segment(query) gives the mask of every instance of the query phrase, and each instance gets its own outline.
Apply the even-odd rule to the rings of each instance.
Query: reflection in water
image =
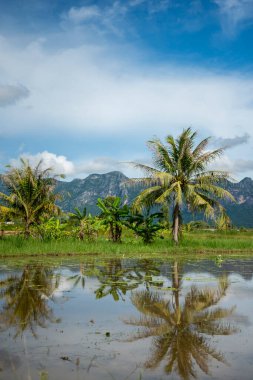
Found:
[[[6,326],[10,327],[13,326],[16,328],[16,336],[22,333],[25,329],[30,329],[35,337],[36,335],[35,331],[36,326],[45,327],[46,325],[46,321],[55,322],[52,309],[48,306],[48,301],[57,287],[59,279],[57,276],[54,276],[51,270],[40,265],[38,266],[34,266],[26,265],[21,275],[22,276],[11,276],[0,282],[0,296],[4,301],[3,307],[0,315]]]
[[[86,276],[86,269],[84,263],[80,263],[79,266],[79,273],[78,273],[74,275],[69,277],[68,280],[72,282],[73,282],[73,286],[74,288],[80,284],[83,289],[85,288]]]
[[[160,273],[159,262],[155,261],[151,259],[144,259],[137,263],[136,263],[132,270],[128,273],[127,278],[132,281],[134,281],[138,284],[140,285],[144,285],[147,290],[152,286],[161,287],[163,286],[163,281],[159,280],[156,279],[157,276],[160,276],[161,272]]]
[[[209,374],[208,364],[210,359],[215,359],[219,362],[226,363],[223,354],[219,352],[209,344],[207,335],[228,335],[233,333],[237,330],[222,320],[232,315],[234,308],[227,309],[216,306],[225,294],[228,287],[228,282],[226,277],[221,278],[217,289],[198,289],[193,285],[185,297],[184,304],[181,306],[179,298],[180,280],[177,263],[175,261],[172,279],[173,287],[173,292],[172,301],[168,301],[161,296],[158,292],[138,291],[132,294],[131,301],[141,314],[140,319],[132,318],[124,321],[128,324],[138,326],[143,328],[129,340],[133,341],[148,337],[153,337],[150,357],[145,363],[145,367],[153,369],[158,367],[162,360],[166,359],[165,372],[169,374],[175,371],[185,380],[197,376],[195,368],[196,364],[204,373]]]
[[[118,301],[119,299],[124,300],[124,296],[125,296],[127,291],[131,290],[137,287],[137,283],[132,283],[126,276],[128,272],[128,269],[122,267],[122,261],[118,259],[113,260],[109,260],[106,266],[100,267],[97,273],[97,278],[101,284],[95,292],[97,300],[98,299],[105,297],[110,294],[113,297],[114,301]]]
[[[79,379],[95,380],[126,379],[137,380],[141,361],[145,366],[140,370],[144,380],[162,379],[171,377],[187,380],[193,377],[204,377],[211,369],[215,379],[230,378],[252,379],[251,367],[253,347],[252,339],[253,329],[252,291],[253,281],[247,282],[237,275],[230,273],[237,268],[235,261],[223,263],[220,269],[212,261],[195,262],[170,262],[154,260],[107,260],[95,258],[87,260],[83,258],[81,263],[67,263],[57,270],[53,267],[27,264],[23,269],[7,267],[5,262],[0,267],[0,375],[6,380],[36,378],[60,380]],[[249,321],[236,336],[219,339],[217,348],[212,341],[212,336],[232,334],[237,330],[227,322],[233,313],[235,302],[240,311],[249,317]],[[122,315],[128,315],[134,307],[140,312],[140,318],[131,318],[125,321],[129,326],[122,325]],[[242,273],[250,272],[250,266],[240,261],[237,266]],[[231,274],[229,292],[229,296],[225,298],[227,309],[221,302],[228,289],[228,279],[224,273]],[[131,335],[129,341],[137,341],[123,344],[132,329],[139,328],[135,335]],[[151,349],[149,359],[145,359],[147,342],[151,342]],[[57,326],[48,322],[55,322],[55,315],[62,317]],[[211,288],[205,287],[207,281],[213,284]],[[186,282],[195,280],[196,287]],[[225,357],[231,366],[224,366]],[[240,324],[240,315],[233,316],[237,320]],[[19,334],[20,339],[11,339]],[[216,276],[221,278],[213,283]],[[33,335],[24,333],[30,330]],[[226,270],[222,269],[226,263]]]

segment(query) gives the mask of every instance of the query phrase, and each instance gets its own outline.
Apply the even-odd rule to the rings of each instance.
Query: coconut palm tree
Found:
[[[183,205],[188,206],[190,210],[204,212],[205,217],[210,218],[214,218],[217,212],[224,215],[225,211],[219,200],[227,198],[234,201],[234,197],[226,190],[221,187],[223,181],[229,178],[228,172],[206,170],[208,165],[223,153],[222,148],[211,151],[206,150],[210,138],[205,138],[195,147],[196,133],[189,128],[184,130],[176,140],[170,134],[166,139],[166,145],[162,143],[159,139],[155,139],[148,142],[149,146],[153,152],[153,160],[155,168],[147,165],[132,163],[138,168],[147,173],[148,177],[142,180],[149,187],[140,193],[136,198],[133,205],[136,210],[142,209],[143,205],[148,206],[156,204],[170,204],[172,208],[172,219],[173,223],[172,228],[173,240],[177,244],[179,240],[179,234],[182,223],[182,209]]]
[[[29,264],[25,266],[21,276],[13,275],[4,280],[0,281],[0,299],[4,299],[3,308],[0,314],[7,326],[14,326],[16,329],[16,336],[23,333],[26,329],[30,329],[33,335],[36,337],[36,326],[45,327],[47,321],[54,322],[58,321],[54,318],[52,309],[48,304],[48,300],[51,299],[54,291],[59,285],[59,278],[53,274],[52,270],[41,265],[37,265],[33,266]]]
[[[157,292],[151,292],[146,290],[133,293],[131,299],[133,304],[141,314],[141,318],[130,318],[124,322],[131,325],[138,326],[138,333],[133,336],[130,341],[136,340],[148,337],[153,337],[150,356],[145,363],[145,368],[156,369],[161,361],[165,360],[165,373],[170,374],[175,370],[183,380],[188,380],[192,377],[197,378],[195,366],[196,364],[204,373],[209,374],[208,364],[210,359],[225,363],[224,355],[210,345],[208,336],[219,335],[228,335],[236,332],[236,329],[221,320],[230,316],[233,312],[234,308],[229,309],[218,307],[217,305],[221,298],[225,295],[228,283],[226,278],[220,279],[218,289],[197,289],[194,285],[187,294],[183,306],[179,301],[179,292],[180,280],[177,274],[177,265],[174,265],[174,272],[172,281],[173,287],[173,294],[172,301],[165,299]]]
[[[8,194],[0,193],[0,197],[9,207],[12,215],[19,218],[23,221],[24,225],[25,236],[29,237],[31,232],[30,230],[32,225],[38,223],[41,216],[46,215],[51,215],[59,212],[59,208],[54,204],[59,197],[60,196],[52,192],[55,185],[55,176],[52,177],[52,168],[42,169],[42,160],[34,167],[31,166],[28,160],[21,158],[21,167],[8,166],[10,170],[3,176],[3,180],[8,190]]]

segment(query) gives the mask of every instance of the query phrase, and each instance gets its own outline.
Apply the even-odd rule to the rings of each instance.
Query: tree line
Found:
[[[182,208],[186,206],[190,211],[203,213],[206,218],[214,219],[222,226],[226,226],[230,223],[225,208],[219,201],[225,199],[235,201],[231,193],[221,187],[229,177],[229,173],[222,171],[208,170],[209,165],[223,153],[223,148],[208,150],[209,137],[196,144],[197,133],[187,128],[176,138],[168,134],[163,144],[159,139],[153,139],[147,143],[153,154],[153,166],[133,163],[134,166],[142,170],[146,174],[145,178],[130,180],[129,185],[136,183],[143,183],[146,188],[138,195],[130,206],[125,204],[119,197],[108,197],[104,199],[98,198],[97,205],[101,211],[99,218],[95,218],[89,214],[85,208],[81,210],[77,208],[67,216],[70,222],[79,224],[78,236],[82,241],[86,235],[89,239],[95,234],[98,227],[102,225],[109,230],[111,241],[120,242],[124,225],[148,243],[152,242],[157,232],[165,227],[168,222],[168,213],[170,213],[172,238],[174,242],[178,244],[182,228]],[[42,160],[33,168],[26,159],[21,158],[19,167],[8,166],[8,170],[2,177],[8,191],[7,195],[1,192],[0,197],[2,201],[1,214],[21,221],[26,239],[30,237],[33,229],[37,228],[41,236],[52,233],[58,234],[63,226],[58,219],[62,212],[56,203],[60,196],[54,192],[57,176],[53,174],[53,168],[43,169]],[[154,206],[162,208],[159,212],[154,212]]]

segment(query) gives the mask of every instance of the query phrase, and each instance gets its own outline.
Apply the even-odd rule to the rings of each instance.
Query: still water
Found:
[[[68,262],[59,265],[28,262],[22,265],[8,265],[0,261],[0,379],[8,380],[23,379],[31,380],[108,379],[122,380],[131,379],[228,379],[253,380],[253,259],[223,259],[218,256],[216,260],[187,261],[143,260],[92,260],[72,263]]]

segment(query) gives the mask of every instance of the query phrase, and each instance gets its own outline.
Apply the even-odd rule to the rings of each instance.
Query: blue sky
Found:
[[[65,0],[0,0],[0,154],[1,172],[9,162],[15,164],[20,156],[27,156],[32,163],[42,157],[46,165],[54,166],[57,172],[65,173],[68,179],[86,176],[91,173],[103,173],[112,170],[120,170],[131,177],[141,175],[125,163],[129,161],[151,163],[151,156],[145,142],[155,136],[162,139],[169,134],[177,135],[185,128],[189,126],[198,131],[200,139],[212,135],[211,148],[226,146],[224,156],[215,164],[216,168],[229,170],[236,179],[253,175],[252,139],[253,123],[253,0],[134,0],[75,1]]]

